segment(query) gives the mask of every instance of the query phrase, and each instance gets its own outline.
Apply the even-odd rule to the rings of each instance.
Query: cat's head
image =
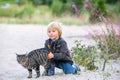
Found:
[[[25,66],[28,61],[28,54],[18,54],[16,53],[17,62],[23,66],[25,67]]]

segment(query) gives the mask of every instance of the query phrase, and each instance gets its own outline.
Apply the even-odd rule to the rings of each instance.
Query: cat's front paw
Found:
[[[40,76],[40,74],[37,74],[36,78],[39,78]]]
[[[32,76],[28,76],[27,78],[32,78]]]
[[[47,72],[45,70],[42,74],[42,76],[48,76]]]

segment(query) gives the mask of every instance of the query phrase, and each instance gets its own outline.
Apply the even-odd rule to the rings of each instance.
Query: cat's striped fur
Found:
[[[50,60],[46,57],[48,57],[48,53],[51,51],[45,48],[40,48],[42,49],[37,49],[30,52],[29,53],[29,54],[18,55],[17,53],[17,60],[19,64],[20,64],[27,69],[28,69],[29,73],[29,74],[28,78],[32,78],[32,69],[35,69],[37,76],[35,77],[39,77],[40,76],[40,72],[39,67],[40,65],[44,66],[45,70],[45,75],[47,75],[47,71],[48,71],[50,64]]]

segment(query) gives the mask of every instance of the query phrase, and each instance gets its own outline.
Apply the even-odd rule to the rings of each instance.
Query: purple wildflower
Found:
[[[85,8],[89,8],[89,5],[87,4],[84,5]]]
[[[110,55],[113,57],[117,57],[118,55],[118,53],[114,53]]]
[[[75,9],[77,9],[77,6],[74,4],[72,4],[72,8]]]

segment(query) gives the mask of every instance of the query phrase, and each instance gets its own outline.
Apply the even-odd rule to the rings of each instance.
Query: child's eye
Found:
[[[48,31],[49,34],[51,31]]]
[[[51,31],[54,32],[56,32],[56,30]]]
[[[56,30],[52,31],[55,32],[55,31]]]

